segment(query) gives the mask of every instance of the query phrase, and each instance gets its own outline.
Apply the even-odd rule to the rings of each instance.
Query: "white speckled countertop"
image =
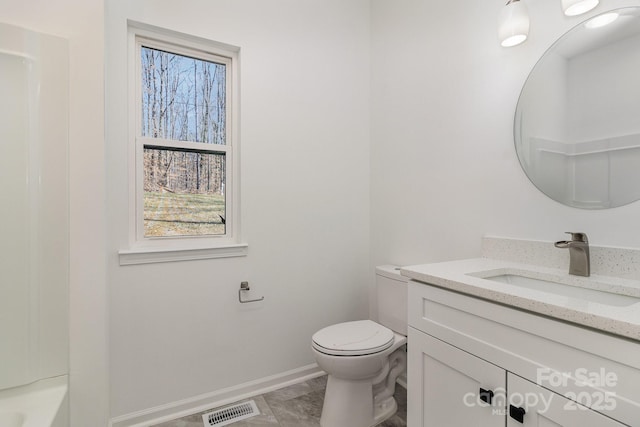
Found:
[[[401,274],[412,279],[488,300],[522,309],[640,341],[640,281],[625,278],[592,274],[589,278],[569,275],[567,269],[560,269],[491,258],[478,258],[463,260],[403,267]],[[559,283],[558,288],[570,291],[554,293],[553,285],[541,290],[482,278],[510,274]],[[614,297],[608,302],[596,295],[591,290],[600,291],[629,297]],[[571,286],[570,290],[563,285]]]

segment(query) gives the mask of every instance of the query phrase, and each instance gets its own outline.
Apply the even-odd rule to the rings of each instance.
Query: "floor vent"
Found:
[[[254,400],[245,402],[211,412],[203,414],[204,427],[216,426],[217,427],[228,425],[244,419],[246,419],[260,414]]]

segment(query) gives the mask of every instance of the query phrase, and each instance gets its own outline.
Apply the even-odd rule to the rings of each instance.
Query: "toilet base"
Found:
[[[394,415],[397,410],[397,404],[393,396],[374,403],[373,394],[373,384],[369,381],[361,381],[343,380],[330,376],[328,378],[320,424],[323,427],[372,427],[384,421]]]
[[[376,404],[374,410],[374,426],[386,420],[392,416],[397,412],[397,403],[394,397],[390,397],[382,402]]]

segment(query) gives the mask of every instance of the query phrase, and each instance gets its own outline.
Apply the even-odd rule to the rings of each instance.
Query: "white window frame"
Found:
[[[240,242],[239,205],[239,128],[238,123],[239,111],[238,58],[239,48],[145,25],[129,23],[128,43],[129,143],[129,221],[130,249],[119,251],[120,265],[240,256],[247,254],[247,245]],[[223,63],[227,68],[226,85],[226,144],[208,144],[143,137],[141,131],[142,115],[141,50],[142,46],[217,63]],[[145,145],[150,146],[182,149],[225,155],[225,235],[144,237],[143,149]]]

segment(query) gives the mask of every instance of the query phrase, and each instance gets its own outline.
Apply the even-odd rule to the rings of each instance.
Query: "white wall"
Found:
[[[369,0],[272,0],[176,1],[140,0],[111,0],[107,2],[107,168],[109,187],[108,279],[110,292],[112,417],[120,416],[305,366],[314,362],[310,348],[310,336],[318,329],[334,322],[367,317],[367,282],[372,279],[369,268]],[[128,248],[126,104],[126,45],[127,19],[241,47],[241,219],[243,239],[250,247],[246,258],[219,259],[119,267],[116,251]],[[242,280],[248,280],[256,295],[265,295],[263,304],[239,305],[236,294]]]
[[[497,40],[497,17],[505,1],[478,2],[474,1],[372,0],[372,64],[371,221],[372,263],[389,262],[412,264],[479,256],[482,234],[553,241],[564,238],[563,231],[585,231],[594,244],[640,247],[640,233],[635,233],[640,202],[611,210],[589,211],[565,207],[547,198],[530,183],[521,169],[514,150],[512,134],[514,111],[522,85],[537,60],[558,37],[582,19],[564,17],[558,1],[539,1],[527,3],[531,18],[530,38],[523,45],[508,49],[501,48]],[[638,1],[604,0],[592,14],[627,5],[639,5]]]
[[[1,21],[43,33],[60,36],[69,40],[70,64],[69,120],[70,242],[70,363],[71,427],[82,427],[106,424],[108,417],[107,349],[106,318],[106,280],[104,254],[105,208],[104,154],[103,33],[103,0],[57,0],[53,3],[34,0],[0,0]]]

